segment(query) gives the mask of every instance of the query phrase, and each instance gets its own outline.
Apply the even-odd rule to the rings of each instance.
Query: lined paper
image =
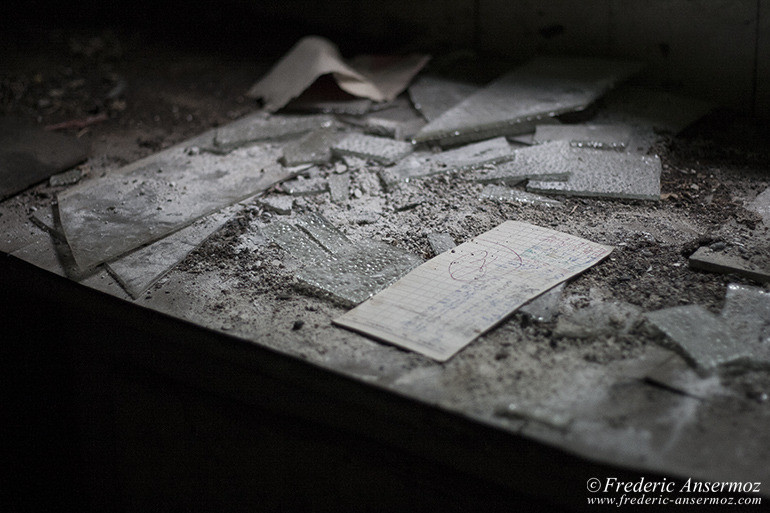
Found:
[[[338,325],[422,354],[439,361],[446,361],[477,337],[497,324],[529,300],[601,261],[613,248],[570,235],[522,222],[507,221],[497,227],[421,265],[386,289],[333,321]]]

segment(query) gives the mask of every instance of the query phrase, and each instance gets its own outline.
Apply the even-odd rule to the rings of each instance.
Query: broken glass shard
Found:
[[[770,282],[770,268],[752,262],[738,256],[729,254],[722,251],[715,251],[707,247],[701,247],[688,258],[689,268],[725,274],[734,273],[761,282]]]
[[[449,233],[443,232],[432,232],[427,235],[428,241],[435,255],[439,255],[456,247],[456,243]]]
[[[534,194],[503,186],[495,185],[487,185],[481,192],[481,199],[490,199],[499,202],[518,203],[536,205],[540,205],[552,207],[559,207],[563,206],[562,202]]]
[[[321,128],[326,128],[338,126],[333,117],[326,115],[292,116],[267,116],[263,113],[259,112],[229,124],[216,130],[213,140],[213,150],[226,152],[244,145],[260,141],[280,139],[284,137],[303,134]]]
[[[747,352],[734,331],[721,318],[714,315],[698,305],[686,305],[646,313],[644,317],[665,334],[676,347],[682,352],[684,357],[702,371],[710,371],[722,364],[734,361],[746,356]]]
[[[426,75],[422,75],[415,80],[408,90],[409,95],[414,106],[428,122],[438,118],[445,112],[479,90],[480,86],[448,78]]]
[[[575,154],[570,149],[570,144],[566,140],[514,150],[513,158],[507,162],[493,166],[481,168],[473,179],[478,182],[510,185],[514,185],[526,180],[541,181],[565,181],[569,179],[575,164],[571,160]]]
[[[624,125],[538,125],[533,138],[533,144],[539,144],[556,141],[569,141],[573,146],[599,149],[606,149],[621,150],[625,149],[631,136],[631,129]]]
[[[623,153],[572,147],[566,140],[527,148],[529,158],[528,164],[536,169],[545,169],[570,173],[569,179],[563,182],[530,181],[526,189],[534,192],[593,197],[610,197],[647,200],[660,200],[660,188],[661,160],[656,156],[648,156],[631,153]],[[518,165],[518,159],[513,162]]]
[[[554,319],[558,312],[564,288],[566,284],[562,283],[544,293],[522,306],[519,311],[539,322],[550,322]]]
[[[391,139],[361,134],[351,134],[333,146],[333,151],[342,156],[348,155],[358,157],[375,161],[382,164],[393,164],[414,151],[414,147],[411,143],[403,141],[396,141]]]
[[[753,359],[770,363],[770,291],[759,288],[736,284],[729,284],[727,291],[725,304],[721,313],[721,317],[745,343]]]
[[[87,269],[105,261],[112,260],[131,250],[159,239],[190,224],[201,217],[249,197],[289,177],[292,172],[277,164],[278,151],[269,145],[240,149],[225,155],[216,155],[205,152],[191,156],[186,152],[189,141],[133,163],[107,175],[76,186],[58,194],[62,228],[78,266]],[[200,137],[191,142],[197,143]]]
[[[385,288],[423,262],[419,257],[389,245],[375,241],[363,241],[354,245],[346,247],[334,255],[328,255],[324,258],[307,265],[297,273],[297,277],[302,284],[314,292],[327,297],[345,306],[354,306],[364,301]]]
[[[314,239],[331,253],[336,253],[340,251],[351,244],[348,238],[325,218],[315,213],[303,216],[297,220],[297,226],[309,234]]]
[[[384,179],[389,186],[400,180],[428,176],[443,172],[477,169],[486,166],[506,162],[514,158],[514,150],[503,136],[493,139],[472,144],[444,152],[436,153],[425,151],[409,156],[394,166],[387,169]]]
[[[502,135],[514,135],[533,131],[540,120],[568,112],[583,110],[615,85],[640,69],[640,65],[636,63],[589,58],[543,56],[539,57],[499,78],[425,126],[415,137],[416,142],[438,141],[442,144],[479,140]]]
[[[342,139],[346,135],[331,128],[322,128],[311,132],[297,140],[287,143],[283,148],[283,163],[288,166],[294,166],[304,164],[321,164],[329,162],[332,156],[331,147]]]
[[[324,259],[328,254],[320,244],[314,240],[305,232],[295,226],[285,222],[273,221],[262,228],[263,234],[289,254],[301,262],[311,262],[317,260]]]
[[[231,207],[222,211],[210,215],[197,221],[191,225],[147,246],[138,249],[112,262],[105,264],[106,268],[134,300],[138,298],[222,226],[234,215],[238,207]]]

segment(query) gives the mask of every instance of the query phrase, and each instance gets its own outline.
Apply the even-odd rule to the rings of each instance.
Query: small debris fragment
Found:
[[[335,173],[330,175],[327,180],[332,202],[339,204],[343,204],[347,202],[349,197],[350,179],[349,173],[346,172],[342,174]]]
[[[295,179],[281,183],[281,189],[292,196],[304,196],[322,194],[320,193],[326,192],[328,185],[327,180],[320,177],[303,178],[301,175]]]
[[[284,195],[268,195],[258,199],[257,203],[267,210],[275,212],[281,215],[286,215],[290,214],[294,203],[294,198]]]
[[[637,323],[642,312],[640,308],[629,303],[608,301],[593,304],[585,308],[575,310],[560,317],[554,330],[554,335],[558,337],[570,337],[583,339],[629,333]]]
[[[291,329],[294,331],[296,331],[300,329],[304,326],[305,322],[302,320],[295,320],[293,324]]]
[[[497,136],[515,135],[532,131],[540,120],[568,112],[579,111],[607,92],[616,83],[628,77],[640,68],[640,64],[599,59],[541,56],[502,76],[429,123],[414,137],[417,142],[438,141],[442,144],[481,140]]]
[[[79,168],[75,168],[60,174],[54,175],[49,178],[49,185],[53,187],[57,186],[61,186],[72,185],[77,183],[81,180],[84,175],[83,171]]]
[[[717,252],[710,248],[705,247],[701,247],[689,257],[688,261],[690,269],[695,269],[725,274],[733,273],[760,282],[770,282],[770,268],[757,265],[747,260],[740,257],[728,254],[722,251]]]
[[[456,247],[456,243],[449,233],[443,232],[432,232],[427,235],[428,241],[435,255],[439,255]]]
[[[413,151],[414,147],[411,143],[402,141],[396,141],[386,138],[354,133],[349,135],[341,141],[333,146],[333,151],[337,154],[342,156],[347,155],[368,159],[384,164],[393,164],[405,157]]]

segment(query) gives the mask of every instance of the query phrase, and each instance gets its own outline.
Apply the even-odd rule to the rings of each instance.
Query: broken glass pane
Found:
[[[133,163],[103,177],[94,179],[62,192],[58,196],[62,227],[75,259],[82,268],[90,268],[102,262],[114,259],[131,250],[161,238],[188,225],[203,216],[251,196],[289,177],[290,171],[277,164],[278,151],[269,146],[240,149],[222,156],[204,152],[189,156],[184,143]]]
[[[411,99],[414,106],[423,116],[427,121],[432,121],[451,108],[458,104],[466,98],[480,89],[480,86],[447,78],[427,75],[422,75],[415,80],[408,90]]]
[[[723,251],[716,251],[704,246],[700,248],[689,257],[688,261],[690,268],[719,273],[727,274],[734,273],[761,282],[770,282],[770,269],[761,263],[755,263],[734,254],[727,253]]]
[[[427,176],[442,172],[476,169],[485,166],[506,162],[514,158],[514,150],[503,136],[493,139],[472,144],[444,152],[436,153],[425,151],[409,156],[394,166],[387,169],[386,183],[390,184],[395,181]]]
[[[594,197],[610,197],[649,200],[660,200],[660,187],[661,161],[657,156],[648,156],[631,153],[623,153],[572,147],[566,142],[562,141],[535,146],[522,151],[528,151],[528,163],[532,168],[571,172],[567,181],[562,182],[530,181],[526,189],[534,192]],[[518,158],[513,164],[519,165]]]
[[[323,128],[311,132],[297,140],[287,143],[283,148],[283,155],[282,159],[285,165],[290,166],[294,166],[307,163],[312,164],[321,164],[329,162],[332,156],[331,147],[347,135],[332,128]]]
[[[558,312],[564,288],[567,283],[563,283],[544,293],[522,306],[519,311],[540,322],[551,322],[555,317]]]
[[[443,144],[479,140],[502,135],[514,135],[532,131],[540,120],[568,112],[582,110],[618,83],[637,71],[641,65],[634,63],[588,58],[543,56],[537,58],[497,79],[427,125],[414,138],[418,142],[439,140]]]
[[[287,136],[298,135],[318,129],[337,126],[337,123],[332,116],[322,115],[296,116],[268,116],[260,112],[236,121],[218,129],[215,134],[213,140],[214,149],[220,151],[228,151],[253,142],[268,140],[276,140]]]
[[[729,284],[727,291],[725,304],[720,316],[737,334],[751,353],[752,358],[770,363],[770,291],[759,288],[736,284]]]
[[[147,246],[138,249],[112,262],[105,264],[107,269],[131,296],[135,299],[139,297],[148,289],[222,226],[235,214],[237,207],[232,207],[208,216],[197,221],[191,225]]]

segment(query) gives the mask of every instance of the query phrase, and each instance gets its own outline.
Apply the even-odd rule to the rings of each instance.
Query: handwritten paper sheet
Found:
[[[611,252],[612,248],[556,231],[521,222],[507,221],[497,227],[419,266],[394,284],[334,321],[338,325],[425,355],[439,361],[446,361],[477,337],[497,324],[529,300],[601,261]]]

